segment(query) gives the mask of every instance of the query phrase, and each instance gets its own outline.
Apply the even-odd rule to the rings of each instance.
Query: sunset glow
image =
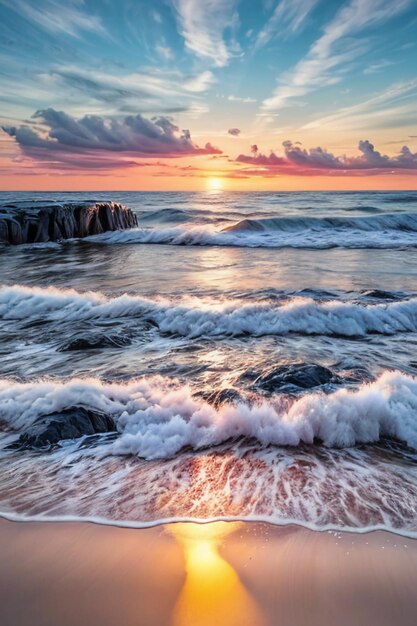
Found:
[[[69,3],[65,8],[54,0],[42,0],[35,6],[27,0],[0,3],[0,68],[3,76],[0,103],[0,189],[52,190],[65,188],[75,190],[289,190],[414,189],[417,173],[417,96],[415,28],[416,5],[410,0],[390,4],[384,0],[338,0],[328,4],[315,0],[306,2],[229,0],[216,0],[207,4],[186,0],[123,3],[119,11],[109,5],[90,0]]]
[[[218,190],[222,189],[222,182],[217,178],[209,178],[208,181],[208,185],[209,189],[214,190]]]

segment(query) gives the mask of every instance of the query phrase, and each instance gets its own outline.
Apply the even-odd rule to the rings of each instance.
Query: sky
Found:
[[[0,190],[200,190],[216,188],[229,190],[417,189],[417,0],[36,0],[0,0]]]

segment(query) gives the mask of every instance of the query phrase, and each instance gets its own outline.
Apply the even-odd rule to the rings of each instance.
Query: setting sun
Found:
[[[218,178],[209,178],[208,181],[208,188],[212,190],[221,190],[222,188],[222,183],[220,179]]]

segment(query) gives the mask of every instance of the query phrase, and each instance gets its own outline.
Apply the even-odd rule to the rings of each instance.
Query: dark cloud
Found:
[[[179,157],[207,154],[221,154],[222,151],[208,143],[203,148],[194,143],[188,130],[180,131],[170,117],[160,116],[150,119],[145,118],[139,114],[119,118],[90,115],[77,119],[63,112],[50,108],[36,112],[33,118],[41,121],[42,126],[2,126],[3,130],[10,136],[15,138],[24,155],[38,160],[64,164],[83,169],[87,168],[96,169],[103,167],[131,166],[136,164],[135,158]]]
[[[361,154],[357,156],[337,156],[323,148],[319,147],[306,150],[300,147],[299,142],[295,143],[288,140],[283,142],[284,155],[278,156],[273,150],[268,156],[259,152],[257,146],[251,146],[251,155],[242,154],[237,157],[236,162],[259,166],[258,174],[265,175],[284,174],[310,175],[315,174],[322,175],[327,173],[352,174],[356,172],[383,173],[389,170],[394,171],[399,170],[410,171],[417,170],[417,153],[413,153],[406,145],[402,147],[399,154],[394,156],[388,156],[380,153],[369,140],[360,141],[358,147]],[[252,174],[257,171],[253,169]]]
[[[228,134],[234,136],[239,136],[239,135],[241,132],[239,128],[231,128],[228,130]]]

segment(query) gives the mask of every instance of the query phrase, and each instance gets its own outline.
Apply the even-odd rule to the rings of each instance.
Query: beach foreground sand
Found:
[[[344,625],[415,626],[417,610],[417,542],[384,532],[363,534],[316,532],[296,527],[279,527],[258,523],[174,524],[139,530],[84,523],[25,523],[0,520],[0,623],[4,626],[166,626],[253,626]]]

